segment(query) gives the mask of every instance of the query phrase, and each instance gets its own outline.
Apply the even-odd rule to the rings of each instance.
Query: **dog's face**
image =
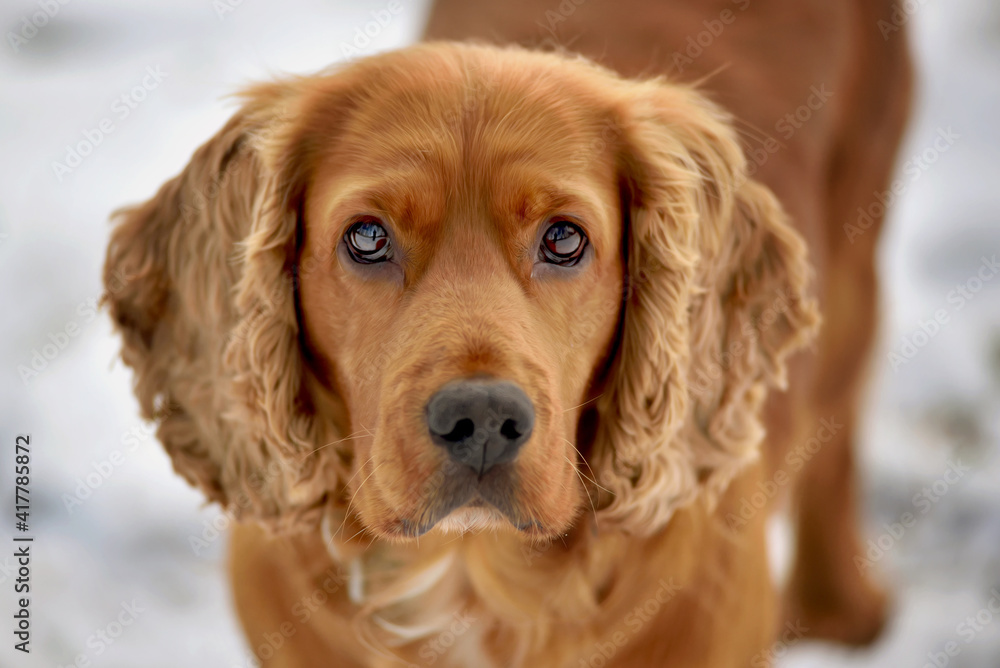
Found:
[[[364,523],[379,534],[417,537],[432,528],[513,527],[525,532],[549,534],[566,528],[584,502],[577,426],[587,404],[595,398],[617,329],[623,284],[622,217],[613,148],[601,134],[610,119],[567,80],[565,87],[534,88],[528,78],[486,70],[471,84],[467,72],[441,72],[432,82],[423,77],[390,79],[356,103],[350,120],[320,154],[304,203],[300,296],[301,316],[318,376],[344,403],[354,444],[355,476],[350,493]]]
[[[161,416],[160,436],[182,474],[245,516],[292,524],[329,505],[355,513],[366,530],[399,541],[442,529],[502,528],[533,537],[559,536],[585,508],[638,532],[653,531],[706,484],[718,490],[754,454],[761,435],[758,416],[766,385],[782,382],[785,354],[804,341],[816,321],[806,290],[804,249],[769,192],[745,177],[742,155],[724,115],[695,92],[657,82],[627,82],[587,62],[517,50],[437,44],[368,59],[334,74],[264,86],[248,92],[245,108],[152,201],[128,213],[112,239],[105,276],[113,316],[125,337],[124,358],[137,372],[137,391],[147,416]]]

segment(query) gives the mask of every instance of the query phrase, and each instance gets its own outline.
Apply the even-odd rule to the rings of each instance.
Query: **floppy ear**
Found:
[[[628,276],[617,358],[598,408],[601,418],[594,450],[600,481],[614,493],[602,512],[604,519],[636,533],[652,533],[703,490],[711,501],[756,454],[763,435],[760,413],[768,386],[785,386],[785,356],[811,339],[818,322],[816,305],[807,294],[809,272],[804,242],[790,226],[772,192],[746,177],[745,161],[727,116],[693,90],[652,81],[636,84],[621,117],[621,158]]]
[[[304,364],[299,344],[295,278],[298,214],[304,186],[301,139],[295,135],[299,100],[294,84],[272,84],[247,91],[244,106],[217,135],[197,150],[187,167],[145,204],[117,213],[104,269],[105,301],[123,341],[122,358],[135,372],[135,391],[145,418],[159,422],[158,434],[179,473],[239,517],[254,518],[276,528],[313,523],[326,491],[337,489],[343,470],[335,452],[308,453],[328,441],[324,426],[314,419],[303,385]]]

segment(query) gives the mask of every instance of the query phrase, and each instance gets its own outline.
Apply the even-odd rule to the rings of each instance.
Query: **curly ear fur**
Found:
[[[146,419],[159,421],[158,434],[179,473],[240,518],[254,518],[273,528],[315,524],[327,490],[338,489],[344,471],[335,451],[309,452],[329,435],[312,413],[302,386],[304,370],[296,315],[295,264],[298,201],[301,196],[301,166],[293,161],[303,153],[290,147],[296,141],[284,120],[295,115],[284,110],[301,102],[291,83],[261,86],[245,93],[245,105],[216,136],[196,151],[188,166],[146,203],[117,213],[104,269],[105,303],[123,340],[122,359],[135,370],[135,391]]]
[[[786,355],[808,342],[819,322],[815,302],[807,294],[809,271],[804,243],[789,224],[772,192],[746,177],[745,161],[728,117],[692,89],[651,81],[637,84],[619,123],[622,129],[623,215],[627,215],[627,286],[618,357],[598,409],[602,417],[594,454],[601,482],[614,494],[602,512],[604,520],[640,534],[653,532],[704,489],[712,500],[756,453],[763,434],[760,413],[768,386],[784,387]]]

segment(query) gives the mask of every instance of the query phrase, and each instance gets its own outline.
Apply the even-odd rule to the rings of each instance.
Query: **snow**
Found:
[[[205,536],[219,513],[183,483],[141,419],[106,316],[94,312],[111,210],[149,197],[232,114],[234,102],[221,98],[249,81],[287,72],[309,72],[341,59],[346,44],[368,54],[409,44],[419,37],[428,3],[401,0],[403,9],[364,44],[357,35],[387,3],[307,0],[271,3],[218,0],[53,2],[17,0],[0,5],[0,146],[0,376],[0,439],[7,454],[16,434],[31,433],[33,457],[32,493],[34,650],[29,658],[12,651],[9,635],[0,648],[0,664],[23,666],[105,666],[247,666],[225,579],[225,540],[217,539],[199,556],[189,546],[189,536]],[[913,497],[958,461],[972,467],[877,562],[897,593],[895,618],[885,637],[873,649],[854,652],[815,643],[797,643],[780,662],[782,667],[923,666],[952,639],[962,651],[948,666],[1000,666],[1000,619],[985,625],[969,639],[962,621],[982,611],[1000,582],[1000,280],[988,281],[959,309],[948,293],[975,278],[984,257],[1000,253],[1000,125],[1000,8],[987,0],[922,1],[908,23],[918,66],[917,108],[899,164],[931,147],[940,129],[959,135],[908,188],[894,210],[881,247],[884,319],[881,347],[873,362],[869,406],[862,434],[867,523],[873,539],[914,506]],[[894,369],[888,358],[942,308],[948,319],[910,361]],[[56,174],[52,163],[66,161],[67,146],[90,136],[101,142],[68,173]],[[59,8],[16,52],[7,39],[45,6]],[[0,606],[6,620],[13,611],[10,557],[0,556]],[[24,382],[18,370],[37,354],[52,357],[39,375]],[[12,472],[4,461],[2,508],[13,507]],[[1,522],[6,546],[12,518]],[[117,636],[109,645],[98,632]]]

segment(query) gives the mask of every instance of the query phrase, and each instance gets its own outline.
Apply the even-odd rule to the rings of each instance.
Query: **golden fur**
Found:
[[[331,72],[262,85],[245,92],[241,109],[150,202],[120,213],[106,262],[107,303],[123,339],[123,358],[135,371],[139,401],[181,474],[245,523],[234,533],[233,572],[237,604],[256,655],[275,666],[339,665],[578,666],[602,652],[608,665],[740,666],[765,651],[777,623],[778,608],[766,564],[763,512],[736,527],[724,521],[772,470],[760,457],[766,391],[786,383],[785,358],[812,338],[818,322],[804,244],[770,190],[750,176],[730,117],[693,88],[659,79],[628,80],[581,58],[483,46],[431,43],[365,59]],[[428,437],[422,410],[429,397],[449,380],[478,374],[514,380],[535,403],[536,430],[513,464],[505,506],[438,511],[448,474],[448,458]],[[569,277],[532,266],[538,228],[552,215],[569,213],[583,220],[594,254]],[[342,256],[344,226],[361,214],[376,214],[391,225],[403,258],[392,275],[365,273]]]

